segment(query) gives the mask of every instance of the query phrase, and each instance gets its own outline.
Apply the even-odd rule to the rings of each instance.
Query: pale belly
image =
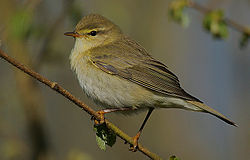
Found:
[[[145,88],[131,82],[125,79],[107,73],[101,70],[92,64],[87,58],[81,58],[75,66],[74,69],[77,75],[80,84],[86,94],[95,101],[101,103],[105,107],[133,107],[137,108],[153,106],[155,102],[155,97],[154,93]]]
[[[71,58],[71,65],[72,69],[76,72],[79,82],[83,90],[86,94],[88,96],[104,108],[110,108],[131,107],[135,109],[144,109],[148,107],[165,108],[179,108],[197,111],[201,109],[194,106],[179,98],[170,97],[165,95],[158,94],[154,92],[139,85],[122,78],[118,77],[119,76],[109,74],[96,67],[93,63],[89,61],[88,56],[84,56],[78,57],[79,55],[73,56]]]

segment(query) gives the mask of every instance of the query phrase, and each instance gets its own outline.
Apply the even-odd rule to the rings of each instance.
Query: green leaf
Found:
[[[212,11],[207,14],[206,15],[203,20],[203,25],[204,29],[208,31],[212,34],[214,38],[224,39],[228,37],[228,27],[224,20],[224,14],[222,10],[214,10],[216,11]]]
[[[240,48],[242,49],[246,47],[248,42],[249,42],[250,37],[248,33],[245,32],[244,34],[243,32],[240,40]]]
[[[105,139],[104,141],[101,137],[97,136],[97,133],[96,135],[96,139],[97,145],[98,145],[100,149],[105,151],[106,150],[106,146]]]
[[[116,140],[116,135],[113,131],[108,128],[107,127],[105,123],[104,124],[96,125],[94,125],[94,129],[96,132],[96,137],[97,145],[98,145],[100,149],[105,150],[106,150],[106,145],[110,146],[111,147],[115,144]]]
[[[184,9],[188,6],[188,1],[186,0],[175,0],[171,2],[169,6],[169,15],[170,19],[171,19],[176,22],[180,24],[184,27],[187,27],[189,23],[189,17],[184,13]]]
[[[170,157],[169,160],[180,160],[180,159],[173,155],[173,156]]]
[[[32,22],[32,15],[29,10],[25,9],[23,9],[18,11],[11,17],[10,22],[10,32],[13,37],[16,38],[22,39],[26,37],[28,34],[30,30]]]

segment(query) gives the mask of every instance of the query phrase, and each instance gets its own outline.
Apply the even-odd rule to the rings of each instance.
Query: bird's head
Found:
[[[114,41],[118,38],[121,37],[122,33],[119,27],[113,23],[109,20],[102,16],[97,14],[91,14],[84,17],[80,20],[76,26],[74,31],[73,32],[69,32],[63,33],[67,36],[71,36],[75,38],[78,43],[82,43],[82,45],[86,46],[83,48],[89,48],[96,47],[100,45],[109,43]]]

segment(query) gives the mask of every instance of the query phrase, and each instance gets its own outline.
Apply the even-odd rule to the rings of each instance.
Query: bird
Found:
[[[129,115],[147,110],[147,114],[140,128],[137,133],[133,138],[133,144],[130,149],[134,151],[138,148],[138,140],[146,123],[154,109],[165,108],[175,108],[199,112],[203,112],[208,113],[218,118],[231,125],[236,126],[235,122],[232,121],[220,113],[208,106],[198,99],[186,92],[181,86],[178,77],[163,63],[152,57],[144,47],[127,35],[123,33],[119,26],[101,15],[97,14],[90,14],[83,17],[76,26],[73,32],[67,32],[63,35],[74,37],[75,43],[70,55],[70,64],[72,69],[76,74],[80,85],[86,95],[103,108],[98,112],[102,118],[99,122],[105,123],[104,113],[119,112]]]

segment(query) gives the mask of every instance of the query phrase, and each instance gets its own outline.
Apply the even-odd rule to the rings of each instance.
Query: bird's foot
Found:
[[[136,152],[138,149],[138,142],[141,132],[138,132],[133,138],[133,144],[131,144],[129,150],[133,152]]]
[[[98,111],[97,110],[97,114],[101,115],[100,116],[100,120],[98,120],[93,116],[92,115],[91,120],[94,120],[95,125],[100,125],[104,123],[105,122],[105,118],[104,115],[106,112],[102,110]]]

